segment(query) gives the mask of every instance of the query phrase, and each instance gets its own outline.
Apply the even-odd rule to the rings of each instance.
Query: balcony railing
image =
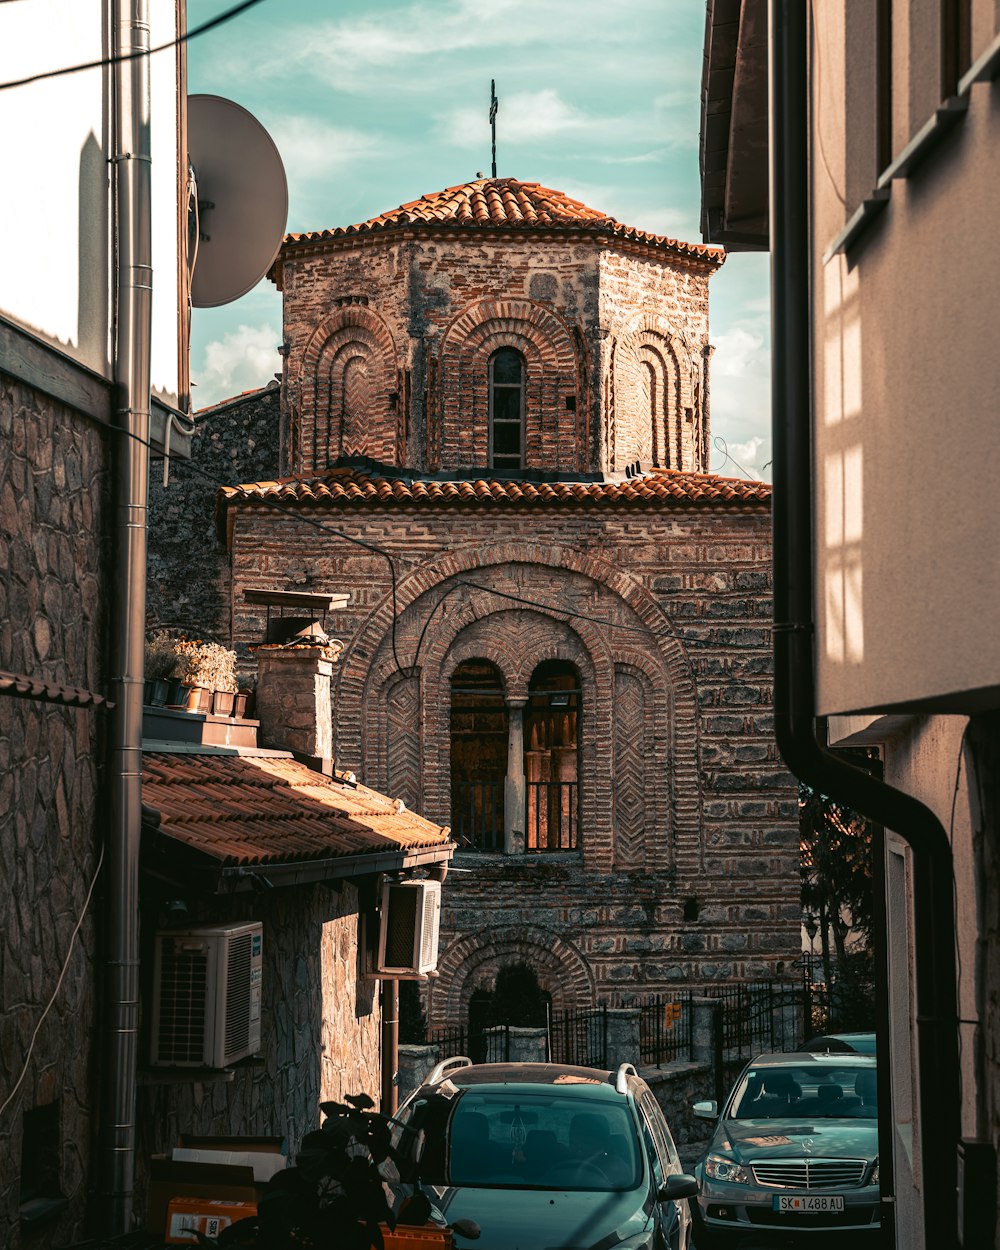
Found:
[[[578,818],[577,811],[578,783],[566,781],[527,782],[526,847],[527,852],[545,852],[575,850],[577,846]]]
[[[458,781],[452,783],[451,821],[452,835],[460,850],[502,851],[504,847],[504,786],[502,782]]]

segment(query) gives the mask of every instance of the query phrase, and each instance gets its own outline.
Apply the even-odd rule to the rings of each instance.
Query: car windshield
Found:
[[[612,1103],[605,1099],[554,1096],[507,1087],[498,1091],[467,1089],[456,1104],[447,1127],[446,1183],[471,1186],[600,1191],[633,1189],[642,1182],[642,1169],[635,1124],[624,1101]]]
[[[799,1119],[876,1118],[878,1113],[875,1065],[815,1063],[796,1063],[782,1066],[750,1067],[743,1076],[733,1096],[728,1114],[732,1118],[749,1120],[766,1119]]]

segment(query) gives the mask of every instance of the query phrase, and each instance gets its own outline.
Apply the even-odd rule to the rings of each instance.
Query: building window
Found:
[[[518,352],[508,347],[494,352],[489,365],[490,464],[492,468],[517,473],[523,466],[524,360]]]
[[[451,678],[451,820],[452,834],[460,850],[502,851],[504,847],[504,795],[508,756],[508,719],[502,675],[495,666],[484,660],[470,660],[458,665]]]
[[[579,674],[573,664],[561,661],[545,661],[536,668],[530,683],[524,726],[526,797],[525,850],[530,852],[577,850],[579,838],[579,789],[578,778],[580,699]]]

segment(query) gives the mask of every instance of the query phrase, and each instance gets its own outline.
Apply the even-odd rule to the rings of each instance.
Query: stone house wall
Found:
[[[191,464],[181,461],[170,464],[167,486],[163,484],[161,460],[151,463],[149,499],[149,550],[147,566],[147,620],[150,631],[158,629],[225,642],[231,635],[228,556],[217,544],[215,516],[215,484],[233,484],[270,478],[276,475],[279,428],[279,395],[276,381],[261,390],[195,414]]]
[[[81,1235],[92,1162],[97,1017],[96,920],[102,909],[101,886],[97,889],[69,955],[73,930],[82,914],[98,861],[98,784],[105,724],[102,710],[75,709],[0,695],[0,846],[4,886],[0,894],[0,1097],[6,1101],[22,1073],[33,1031],[69,957],[67,975],[36,1038],[24,1080],[0,1118],[0,1245],[18,1250],[24,1117],[52,1114],[44,1136],[53,1143],[47,1160],[26,1162],[33,1175],[51,1163],[45,1189],[69,1200],[64,1216],[32,1237],[31,1246],[66,1243]],[[105,694],[105,613],[110,575],[108,462],[105,430],[65,406],[0,373],[0,668]]]
[[[708,279],[713,266],[688,262],[649,248],[611,248],[590,238],[519,237],[507,232],[455,238],[422,232],[417,238],[366,239],[313,255],[288,254],[283,263],[286,418],[290,441],[282,464],[291,472],[321,471],[340,454],[365,454],[377,460],[431,471],[488,465],[488,360],[498,347],[513,346],[527,361],[525,452],[527,467],[587,473],[621,469],[637,460],[667,464],[690,469],[708,466],[701,431],[705,390],[691,382],[692,363],[707,349]],[[653,377],[662,431],[657,442],[650,433],[649,375]]]
[[[346,881],[339,888],[323,885],[277,890],[265,895],[201,903],[198,913],[206,923],[263,921],[262,1042],[261,1059],[236,1068],[230,1080],[206,1081],[176,1080],[161,1084],[143,1061],[138,1106],[137,1211],[144,1211],[149,1157],[170,1150],[183,1132],[199,1135],[261,1135],[285,1137],[290,1155],[296,1154],[304,1135],[320,1126],[320,1102],[364,1091],[378,1102],[380,1090],[380,1012],[376,981],[364,979],[360,961],[361,899],[358,885]],[[152,935],[163,913],[146,916],[146,940],[151,962]]]
[[[450,674],[466,658],[488,658],[504,676],[507,700],[523,698],[537,662],[554,656],[575,662],[582,681],[580,851],[520,857],[463,854],[446,892],[440,977],[429,990],[433,1022],[462,1023],[472,991],[492,979],[500,963],[524,958],[534,965],[557,1010],[686,982],[780,975],[797,955],[799,927],[797,798],[793,783],[777,759],[771,712],[769,519],[763,510],[534,507],[334,507],[310,514],[389,552],[398,571],[395,622],[386,560],[269,510],[243,505],[233,511],[234,637],[243,643],[262,636],[262,610],[241,603],[241,585],[283,586],[286,568],[308,568],[315,592],[351,591],[351,602],[327,626],[346,646],[335,677],[334,716],[337,764],[441,823],[450,824]]]

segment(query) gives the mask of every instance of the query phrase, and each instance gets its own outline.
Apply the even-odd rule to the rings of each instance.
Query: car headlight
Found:
[[[879,1158],[876,1156],[869,1179],[869,1184],[874,1185],[879,1184],[880,1175],[879,1170]]]
[[[750,1184],[751,1180],[748,1170],[742,1165],[731,1159],[715,1154],[709,1154],[705,1162],[704,1168],[705,1174],[708,1178],[729,1183]]]

